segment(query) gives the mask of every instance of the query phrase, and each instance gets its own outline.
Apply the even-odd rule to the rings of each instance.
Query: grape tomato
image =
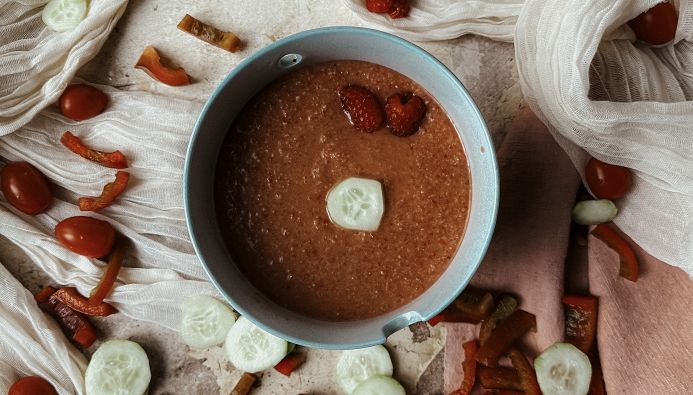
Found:
[[[37,376],[30,376],[19,379],[11,386],[7,395],[57,395],[55,388],[46,380]]]
[[[100,90],[92,86],[83,84],[74,84],[67,87],[59,99],[59,105],[62,114],[71,119],[77,121],[86,120],[102,113],[108,104],[108,96]]]
[[[24,213],[34,215],[42,212],[46,210],[52,201],[52,193],[49,185],[46,179],[42,173],[32,165],[27,162],[12,162],[5,166],[0,173],[0,180],[3,194],[9,203],[16,208]]]
[[[653,45],[661,45],[671,41],[675,38],[678,21],[678,17],[674,6],[668,2],[662,2],[628,22],[629,25],[636,35],[638,39]]]
[[[591,158],[588,162],[585,169],[585,177],[587,185],[594,196],[600,199],[608,199],[612,200],[621,198],[630,190],[632,182],[631,171],[627,168],[602,162],[595,158]]]
[[[95,258],[99,258],[107,255],[113,247],[115,241],[116,233],[112,225],[108,222],[85,216],[74,216],[66,219],[57,224],[55,230],[56,237],[61,244],[70,250],[78,254]]]

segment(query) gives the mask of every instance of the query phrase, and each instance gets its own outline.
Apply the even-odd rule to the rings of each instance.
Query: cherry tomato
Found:
[[[9,389],[8,395],[57,395],[57,392],[51,384],[43,378],[36,376],[29,376],[18,380]]]
[[[22,212],[33,215],[43,212],[50,204],[52,200],[52,193],[46,179],[42,173],[29,163],[25,162],[13,162],[5,166],[0,174],[0,181],[2,185],[2,190],[5,197],[10,204]]]
[[[168,85],[175,86],[190,85],[190,79],[183,68],[173,68],[165,66],[161,62],[161,57],[154,47],[149,46],[144,49],[135,67],[144,71],[153,78]]]
[[[102,113],[108,103],[108,96],[100,90],[92,86],[81,84],[75,84],[67,87],[61,96],[59,102],[61,113],[71,119],[79,121],[91,118]]]
[[[595,197],[602,199],[618,199],[622,197],[630,190],[632,179],[630,170],[624,167],[610,164],[591,158],[588,162],[585,169],[585,176],[589,189]]]
[[[628,22],[629,25],[636,35],[638,39],[653,45],[659,45],[664,44],[674,39],[676,34],[678,19],[675,8],[668,2],[662,2]]]
[[[108,254],[111,250],[114,244],[116,233],[114,228],[108,222],[89,217],[81,216],[74,216],[66,219],[57,224],[55,230],[56,237],[60,243],[70,250],[81,255],[95,258],[99,258]]]

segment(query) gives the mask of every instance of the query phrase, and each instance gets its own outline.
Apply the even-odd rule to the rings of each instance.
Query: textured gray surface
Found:
[[[194,2],[181,0],[162,2],[154,0],[131,0],[124,16],[98,56],[82,69],[80,76],[89,81],[117,86],[126,89],[149,90],[160,94],[204,101],[229,70],[246,56],[276,39],[309,28],[333,25],[360,25],[359,21],[337,0],[296,0],[279,2],[274,0],[247,0]],[[513,45],[494,42],[480,37],[469,36],[445,42],[419,44],[442,61],[463,81],[483,113],[497,147],[505,136],[505,128],[516,113],[521,99],[515,71]],[[193,357],[175,334],[152,324],[142,323],[116,315],[96,322],[105,337],[129,338],[142,344],[151,359],[153,378],[150,394],[219,394],[217,371],[229,370],[220,363],[214,370],[208,367],[213,362]],[[188,87],[172,88],[156,83],[142,72],[132,68],[143,47],[153,44],[187,70],[196,83]],[[203,44],[176,30],[175,25],[185,13],[234,31],[246,40],[244,51],[232,55]],[[0,236],[0,260],[32,293],[47,283],[47,279],[17,247]],[[442,394],[442,353],[433,360],[420,380],[417,394]]]

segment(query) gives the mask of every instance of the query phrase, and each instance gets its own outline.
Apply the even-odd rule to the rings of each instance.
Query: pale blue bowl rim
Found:
[[[457,296],[462,292],[478,269],[489,247],[495,228],[498,212],[500,189],[498,162],[496,158],[494,145],[483,116],[475,102],[463,84],[442,62],[420,47],[404,39],[382,31],[367,28],[344,26],[334,26],[313,29],[299,32],[278,40],[252,54],[238,64],[215,89],[205,104],[197,120],[192,133],[186,154],[183,177],[184,206],[186,222],[193,247],[209,279],[229,303],[242,315],[249,319],[257,326],[271,334],[290,342],[304,345],[311,348],[328,349],[351,349],[362,348],[381,344],[377,342],[368,342],[342,345],[337,346],[331,343],[308,342],[288,336],[258,321],[230,297],[210,272],[206,263],[200,258],[198,242],[189,226],[191,222],[188,183],[190,158],[200,132],[200,126],[212,104],[229,82],[246,66],[277,47],[312,36],[337,32],[352,33],[375,36],[406,48],[420,55],[422,59],[432,63],[454,84],[458,86],[471,104],[484,130],[485,148],[493,163],[491,179],[495,182],[491,219],[490,231],[486,236],[481,247],[480,259],[476,262],[471,275],[465,281],[461,281],[459,285],[444,304],[440,306],[436,314],[452,303]]]

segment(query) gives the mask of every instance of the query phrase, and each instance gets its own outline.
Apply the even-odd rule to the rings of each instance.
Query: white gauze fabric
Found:
[[[525,0],[419,0],[415,1],[408,18],[392,19],[385,14],[369,13],[365,7],[365,0],[344,0],[345,4],[364,21],[378,29],[393,33],[410,40],[423,41],[447,40],[459,37],[465,34],[475,34],[506,42],[512,42],[517,19]]]
[[[533,110],[545,123],[582,173],[589,156],[634,169],[634,186],[629,194],[617,202],[621,211],[614,222],[648,252],[657,258],[693,274],[693,106],[693,1],[686,0],[676,4],[680,13],[676,41],[661,48],[653,48],[624,38],[603,40],[604,36],[618,29],[631,19],[655,5],[659,0],[609,0],[548,2],[541,0],[528,0],[518,21],[515,45],[522,91]]]
[[[36,114],[55,101],[75,75],[78,69],[96,55],[126,8],[127,0],[90,0],[88,15],[76,28],[65,32],[55,32],[48,28],[41,19],[41,13],[47,0],[0,0],[0,136],[10,133],[29,122]]]

